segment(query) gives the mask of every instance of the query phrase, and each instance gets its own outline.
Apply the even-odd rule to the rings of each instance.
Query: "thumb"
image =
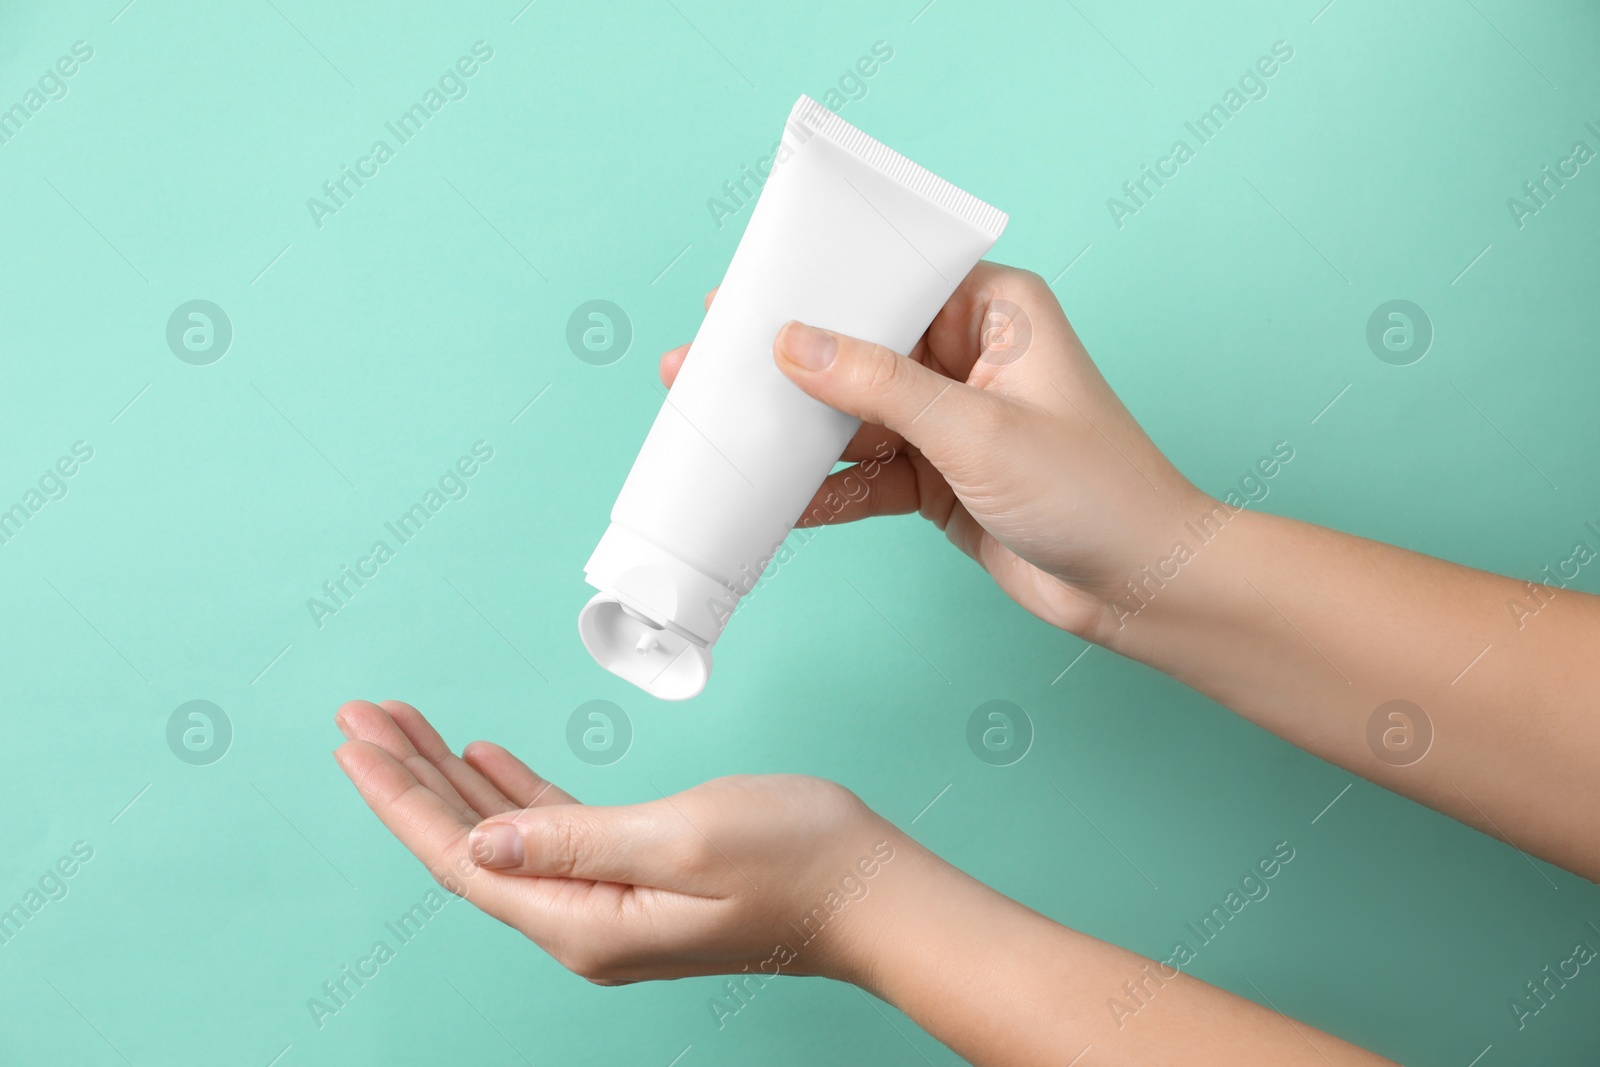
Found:
[[[566,878],[674,888],[682,880],[683,859],[692,842],[685,840],[683,822],[653,803],[613,807],[572,804],[541,806],[496,816],[479,823],[469,834],[469,855],[477,866],[510,874]]]
[[[775,361],[780,370],[807,394],[840,411],[894,430],[938,465],[953,441],[971,432],[974,420],[991,412],[991,399],[972,387],[937,372],[884,346],[792,321],[780,328],[774,343]]]

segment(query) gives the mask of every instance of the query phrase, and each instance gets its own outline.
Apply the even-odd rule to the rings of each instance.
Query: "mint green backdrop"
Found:
[[[332,762],[334,708],[348,697],[405,698],[431,714],[453,743],[495,738],[587,801],[627,803],[731,772],[801,771],[840,780],[952,862],[1065,924],[1159,957],[1280,841],[1296,857],[1192,964],[1193,974],[1412,1064],[1571,1064],[1600,1049],[1600,975],[1587,968],[1520,1029],[1509,1000],[1600,930],[1596,887],[1291,748],[1177,684],[1035,622],[922,521],[907,517],[826,532],[797,550],[729,625],[708,692],[687,705],[655,702],[595,667],[576,639],[583,563],[658,404],[655,355],[690,338],[749,213],[716,219],[707,201],[769,149],[795,96],[841,88],[842,116],[1012,215],[993,256],[1048,278],[1107,376],[1158,442],[1204,488],[1222,494],[1281,440],[1295,449],[1259,506],[1525,578],[1600,543],[1596,348],[1600,166],[1570,162],[1576,141],[1600,150],[1600,15],[1588,3],[1492,0],[980,5],[962,0],[776,5],[479,0],[457,5],[104,0],[0,7],[0,107],[16,105],[0,145],[1,507],[23,506],[0,549],[5,725],[0,904],[28,914],[0,947],[0,1061],[19,1064],[676,1063],[956,1063],[898,1012],[844,985],[793,979],[767,986],[720,1029],[708,1007],[721,979],[595,989],[471,907],[452,902],[403,945],[387,928],[434,886],[369,813]],[[968,716],[991,699],[1020,706],[1036,734],[1024,759],[998,768],[968,750]],[[567,719],[588,700],[613,700],[632,723],[631,749],[607,766],[578,759]],[[566,341],[569,315],[597,298],[620,306],[634,333],[622,359],[580,360]],[[1367,319],[1391,299],[1420,306],[1433,335],[1421,360],[1369,347]],[[493,455],[407,544],[385,531],[479,441]],[[233,333],[220,360],[168,344],[168,318],[194,299],[218,305]],[[1280,43],[1292,55],[1204,146],[1185,129]],[[385,130],[481,40],[488,58],[406,144]],[[306,1002],[382,939],[394,956],[320,1028]],[[306,603],[382,538],[394,555],[319,627]],[[168,719],[192,699],[220,707],[232,736],[169,743]],[[1140,203],[1121,192],[1182,138],[1193,156]],[[316,219],[306,200],[356,165],[377,172]],[[1547,166],[1577,173],[1535,201],[1521,188]],[[893,52],[868,78],[848,75],[879,41]],[[393,158],[360,163],[382,138]]]

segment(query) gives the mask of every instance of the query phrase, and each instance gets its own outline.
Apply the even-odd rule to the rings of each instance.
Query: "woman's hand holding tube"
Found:
[[[1511,580],[1379,543],[1214,500],[1187,481],[1146,436],[1095,368],[1048,287],[1033,274],[985,262],[971,271],[909,355],[791,323],[778,334],[773,359],[790,381],[815,398],[865,421],[843,458],[862,462],[830,476],[807,515],[816,522],[844,522],[879,514],[920,511],[987,570],[1006,593],[1041,619],[1166,672],[1292,743],[1591,879],[1600,878],[1600,718],[1588,712],[1600,683],[1600,597]],[[681,348],[662,357],[661,375],[670,382],[685,355]]]
[[[984,567],[1006,593],[1039,618],[1089,639],[1101,628],[1111,599],[1141,562],[1168,551],[1174,531],[1209,503],[1153,444],[1099,374],[1044,280],[1031,273],[983,261],[962,282],[909,356],[796,323],[780,331],[775,348],[778,367],[806,393],[865,422],[841,458],[860,465],[831,475],[801,519],[802,525],[845,522],[877,515],[918,512],[938,525],[954,544]],[[662,357],[661,377],[670,386],[687,353],[687,345]]]

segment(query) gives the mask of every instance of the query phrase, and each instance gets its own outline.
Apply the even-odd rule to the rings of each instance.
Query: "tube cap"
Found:
[[[713,667],[711,649],[738,598],[733,591],[629,529],[613,524],[602,538],[586,566],[586,580],[600,591],[581,610],[578,621],[579,634],[587,650],[601,666],[661,700],[685,700],[701,693]]]
[[[700,694],[709,678],[712,662],[711,651],[668,629],[604,591],[591,598],[579,614],[579,631],[585,647],[601,666],[652,695],[665,700],[685,700]]]

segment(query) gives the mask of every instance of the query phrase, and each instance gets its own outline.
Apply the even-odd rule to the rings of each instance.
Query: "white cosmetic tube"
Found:
[[[774,366],[773,342],[782,325],[792,319],[909,352],[955,288],[1000,235],[1008,216],[876,141],[804,95],[789,115],[777,156],[714,301],[611,511],[611,523],[585,566],[587,581],[599,591],[579,613],[579,635],[598,664],[658,698],[681,701],[699,694],[710,675],[711,649],[740,600],[753,587],[860,424],[805,394]]]

